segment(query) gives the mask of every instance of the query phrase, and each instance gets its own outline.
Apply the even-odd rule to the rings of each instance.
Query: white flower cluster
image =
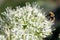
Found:
[[[0,35],[0,40],[5,40],[7,39],[3,36],[5,35]]]
[[[46,19],[45,14],[42,12],[42,9],[38,9],[37,6],[33,6],[33,7],[30,4],[23,7],[20,7],[20,6],[15,9],[8,8],[6,9],[6,12],[0,13],[5,16],[4,17],[2,17],[2,19],[0,19],[0,20],[2,20],[3,23],[2,24],[4,24],[5,32],[8,35],[10,34],[11,37],[11,40],[43,40],[43,38],[51,34],[51,25],[52,25],[52,22],[51,21],[49,21]],[[8,31],[6,31],[7,29]],[[4,18],[4,17],[6,17]],[[10,29],[8,30],[8,29]],[[5,23],[5,24],[4,23]],[[1,24],[0,24],[1,25]],[[10,30],[10,31],[9,30]],[[4,39],[5,40],[5,39]]]

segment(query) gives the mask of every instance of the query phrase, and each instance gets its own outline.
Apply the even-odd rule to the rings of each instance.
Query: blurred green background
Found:
[[[31,3],[36,2],[37,2],[37,3],[42,9],[43,7],[45,12],[46,10],[46,12],[52,9],[53,7],[53,5],[49,3],[51,2],[48,0],[0,0],[0,13],[4,11],[5,11],[6,6],[7,7],[10,7],[15,8],[15,7],[20,5],[21,7],[26,5],[24,4],[27,2]]]

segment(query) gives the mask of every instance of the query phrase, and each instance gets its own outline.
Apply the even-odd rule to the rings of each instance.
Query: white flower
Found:
[[[19,7],[16,7],[16,9],[11,9],[11,8],[8,8],[6,9],[6,12],[3,12],[2,15],[4,15],[6,19],[2,19],[0,18],[0,20],[3,20],[4,22],[2,24],[5,23],[4,25],[4,27],[7,27],[8,29],[10,29],[7,31],[7,29],[6,29],[7,33],[5,34],[10,35],[8,33],[10,33],[11,34],[11,40],[43,40],[43,38],[45,38],[47,36],[51,34],[51,25],[52,25],[52,22],[51,21],[49,21],[46,18],[43,12],[42,12],[42,9],[38,9],[36,6],[32,6],[30,4],[23,7],[20,7],[20,6]],[[5,26],[5,24],[8,26]],[[9,31],[9,30],[11,30]],[[6,23],[5,22],[6,22]],[[8,24],[7,23],[8,23]]]
[[[0,40],[6,40],[5,36],[4,35],[0,35]]]

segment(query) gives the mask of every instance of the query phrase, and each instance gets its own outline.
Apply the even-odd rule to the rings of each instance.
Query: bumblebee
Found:
[[[52,21],[53,23],[55,20],[55,14],[51,11],[52,12],[48,12],[50,13],[46,16],[48,20]]]

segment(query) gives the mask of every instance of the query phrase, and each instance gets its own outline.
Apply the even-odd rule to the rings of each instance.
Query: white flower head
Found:
[[[2,21],[6,21],[4,22],[5,24],[4,24],[4,27],[6,26],[7,27],[11,30],[8,33],[11,33],[11,40],[43,40],[43,38],[45,38],[47,36],[51,34],[51,25],[52,25],[52,22],[51,21],[49,21],[46,19],[45,14],[42,12],[42,9],[38,9],[38,7],[37,6],[31,6],[31,4],[29,4],[23,7],[20,7],[20,6],[19,7],[16,7],[16,9],[12,9],[8,7],[8,8],[6,9],[6,12],[1,13],[5,16],[6,19]],[[0,19],[1,21],[2,19]],[[6,23],[5,22],[6,22]],[[8,24],[7,24],[8,23]],[[7,25],[7,26],[6,25]],[[7,33],[6,34],[7,34]]]

